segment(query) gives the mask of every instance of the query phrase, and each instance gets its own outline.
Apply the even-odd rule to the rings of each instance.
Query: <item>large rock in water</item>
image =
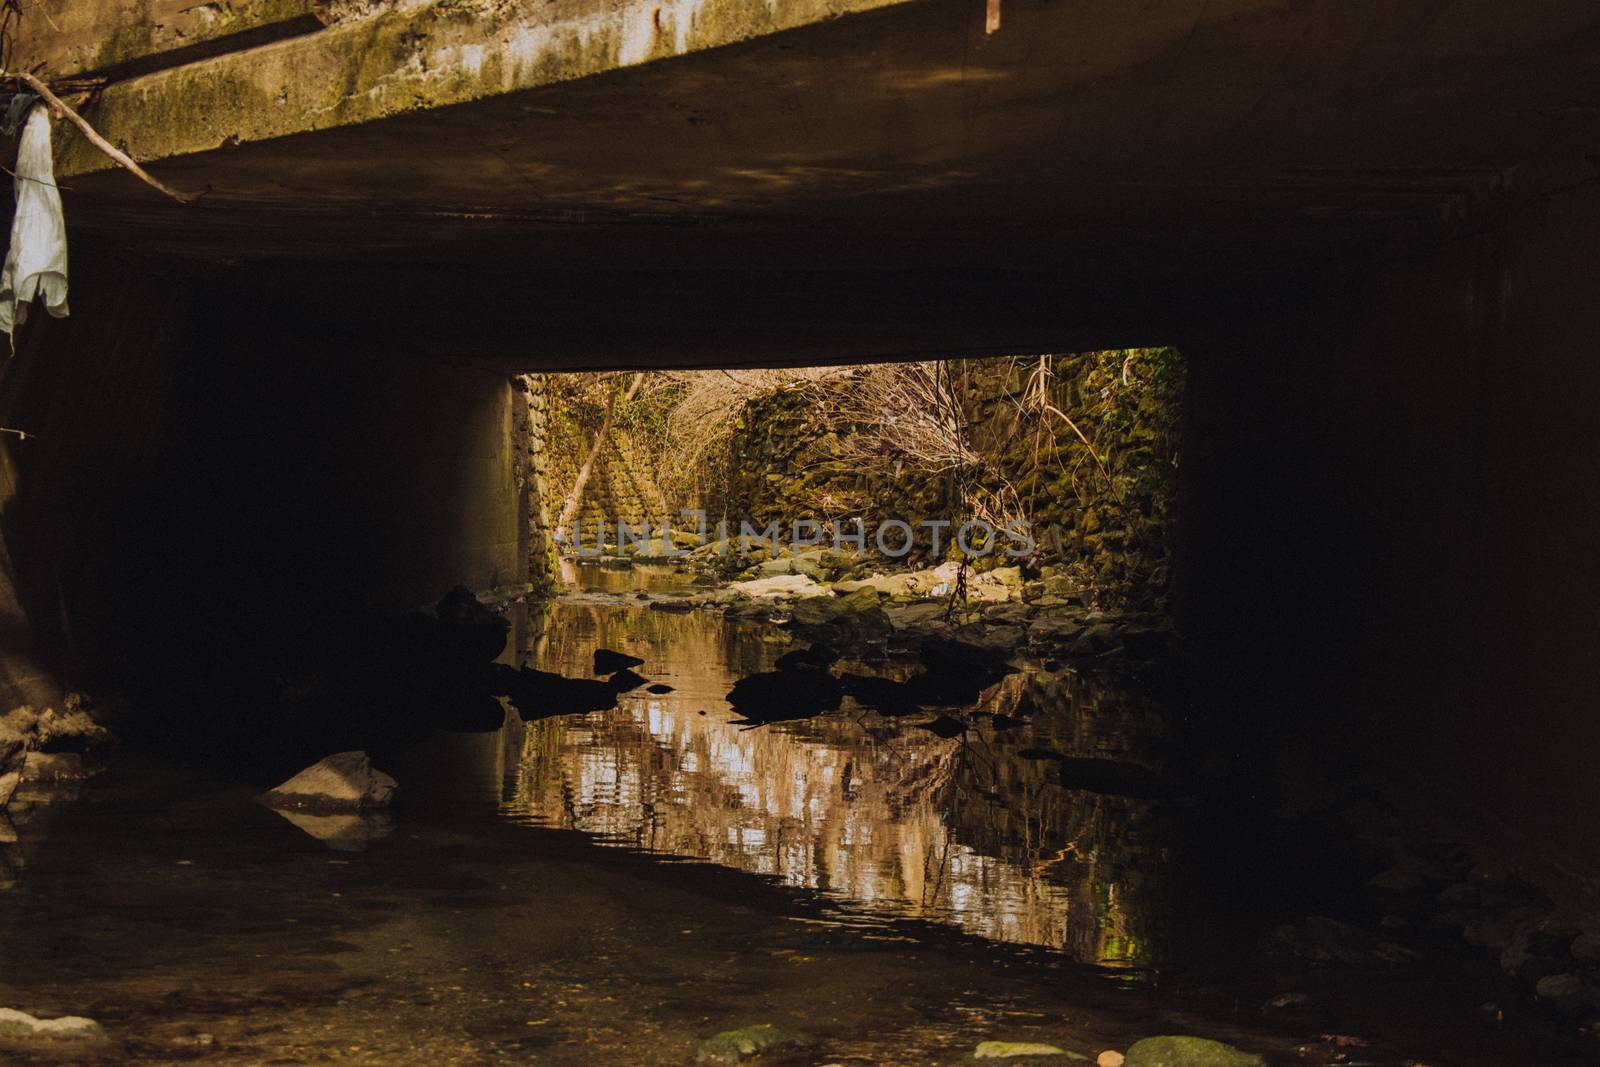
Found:
[[[448,656],[465,663],[480,663],[492,661],[504,650],[510,630],[510,621],[498,612],[483,604],[464,586],[455,586],[436,605],[437,638],[442,651]]]
[[[320,813],[360,812],[388,807],[398,786],[393,778],[373,768],[366,751],[353,751],[332,755],[301,772],[260,797],[267,806]]]
[[[1265,1067],[1265,1061],[1259,1056],[1245,1052],[1228,1044],[1202,1038],[1183,1036],[1160,1036],[1137,1041],[1127,1052],[1124,1061],[1125,1067]]]
[[[848,648],[885,639],[893,630],[892,624],[880,604],[880,593],[871,589],[862,589],[844,596],[824,596],[807,598],[797,602],[792,606],[789,628],[800,637],[837,648]]]

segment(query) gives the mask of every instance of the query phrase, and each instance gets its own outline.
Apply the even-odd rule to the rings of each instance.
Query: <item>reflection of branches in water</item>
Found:
[[[700,717],[701,693],[748,669],[765,670],[788,638],[704,616],[562,605],[549,632],[542,667],[585,672],[597,644],[642,654],[654,666],[693,676],[677,694],[657,698],[625,697],[622,708],[532,729],[522,772],[512,809],[563,820],[565,825],[661,852],[695,857],[882,905],[896,903],[909,913],[951,920],[985,936],[1063,947],[1082,960],[1124,959],[1149,937],[1147,853],[1142,850],[1144,807],[1067,793],[1051,775],[1055,766],[1016,757],[1019,742],[985,729],[981,718],[964,742],[939,738],[886,720],[835,714],[742,734],[718,711]],[[1133,717],[1125,703],[1075,692],[1071,681],[1016,678],[985,692],[977,707],[1003,713],[1037,703],[1029,734],[1089,747],[1132,743],[1115,733]]]

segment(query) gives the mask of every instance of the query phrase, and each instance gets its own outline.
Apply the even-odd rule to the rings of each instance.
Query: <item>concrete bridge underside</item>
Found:
[[[516,581],[522,564],[510,370],[777,364],[1177,343],[1191,359],[1179,597],[1184,631],[1250,685],[1283,663],[1316,675],[1319,717],[1360,724],[1418,768],[1440,767],[1531,838],[1579,857],[1600,854],[1593,785],[1600,738],[1591,707],[1600,683],[1599,455],[1600,215],[1600,9],[1578,0],[1146,0],[841,0],[273,2],[105,4],[45,0],[51,20],[27,16],[17,64],[110,81],[84,114],[172,185],[208,192],[185,207],[145,189],[63,128],[56,135],[74,250],[73,318],[30,323],[0,389],[0,421],[40,436],[7,444],[3,526],[15,581],[17,628],[38,634],[37,659],[143,680],[139,664],[224,657],[287,618],[421,603],[458,579],[479,587]]]

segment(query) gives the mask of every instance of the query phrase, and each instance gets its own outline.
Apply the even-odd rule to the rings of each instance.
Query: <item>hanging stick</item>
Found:
[[[59,99],[43,81],[28,72],[16,72],[2,75],[17,79],[34,91],[56,112],[64,115],[78,127],[92,144],[120,166],[128,170],[152,187],[181,203],[188,204],[204,194],[197,192],[181,192],[168,186],[142,168],[138,163],[103,137],[78,113]]]

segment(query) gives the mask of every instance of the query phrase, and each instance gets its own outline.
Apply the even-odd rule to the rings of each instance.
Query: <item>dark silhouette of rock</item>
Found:
[[[503,615],[482,604],[467,588],[458,585],[450,590],[436,605],[437,639],[446,652],[466,663],[479,663],[493,660],[504,650],[511,623]]]
[[[839,677],[845,692],[863,706],[891,716],[909,715],[918,712],[924,707],[923,694],[917,686],[896,680],[847,672]]]
[[[1061,781],[1064,788],[1105,794],[1142,798],[1155,798],[1167,795],[1171,791],[1155,772],[1140,765],[1096,758],[1061,757]]]
[[[966,723],[947,715],[942,715],[929,722],[916,724],[920,728],[928,730],[941,738],[948,739],[956,737],[965,733],[967,729]]]
[[[653,694],[661,695],[674,692],[674,687],[663,683],[656,683],[647,687],[646,691]]]
[[[505,708],[496,696],[485,693],[463,692],[440,708],[439,724],[442,729],[458,732],[491,732],[502,728],[505,718]]]
[[[594,674],[598,676],[609,675],[645,664],[644,659],[604,648],[597,648],[593,655]]]
[[[610,676],[609,683],[618,693],[628,692],[646,685],[649,680],[630,669],[623,669]]]
[[[609,681],[568,678],[560,674],[522,667],[510,697],[521,718],[526,721],[608,709],[616,706],[618,691]]]
[[[824,711],[838,709],[845,692],[839,681],[826,673],[814,671],[786,671],[755,674],[739,680],[725,697],[733,709],[743,717],[743,722],[754,724],[809,718]]]
[[[808,648],[792,650],[779,657],[774,664],[775,668],[780,671],[811,669],[825,670],[840,659],[840,653],[825,644],[815,643]]]
[[[922,639],[918,655],[930,673],[946,676],[977,675],[983,678],[995,680],[1015,670],[1007,662],[1010,646],[985,646],[962,640],[930,635]]]

